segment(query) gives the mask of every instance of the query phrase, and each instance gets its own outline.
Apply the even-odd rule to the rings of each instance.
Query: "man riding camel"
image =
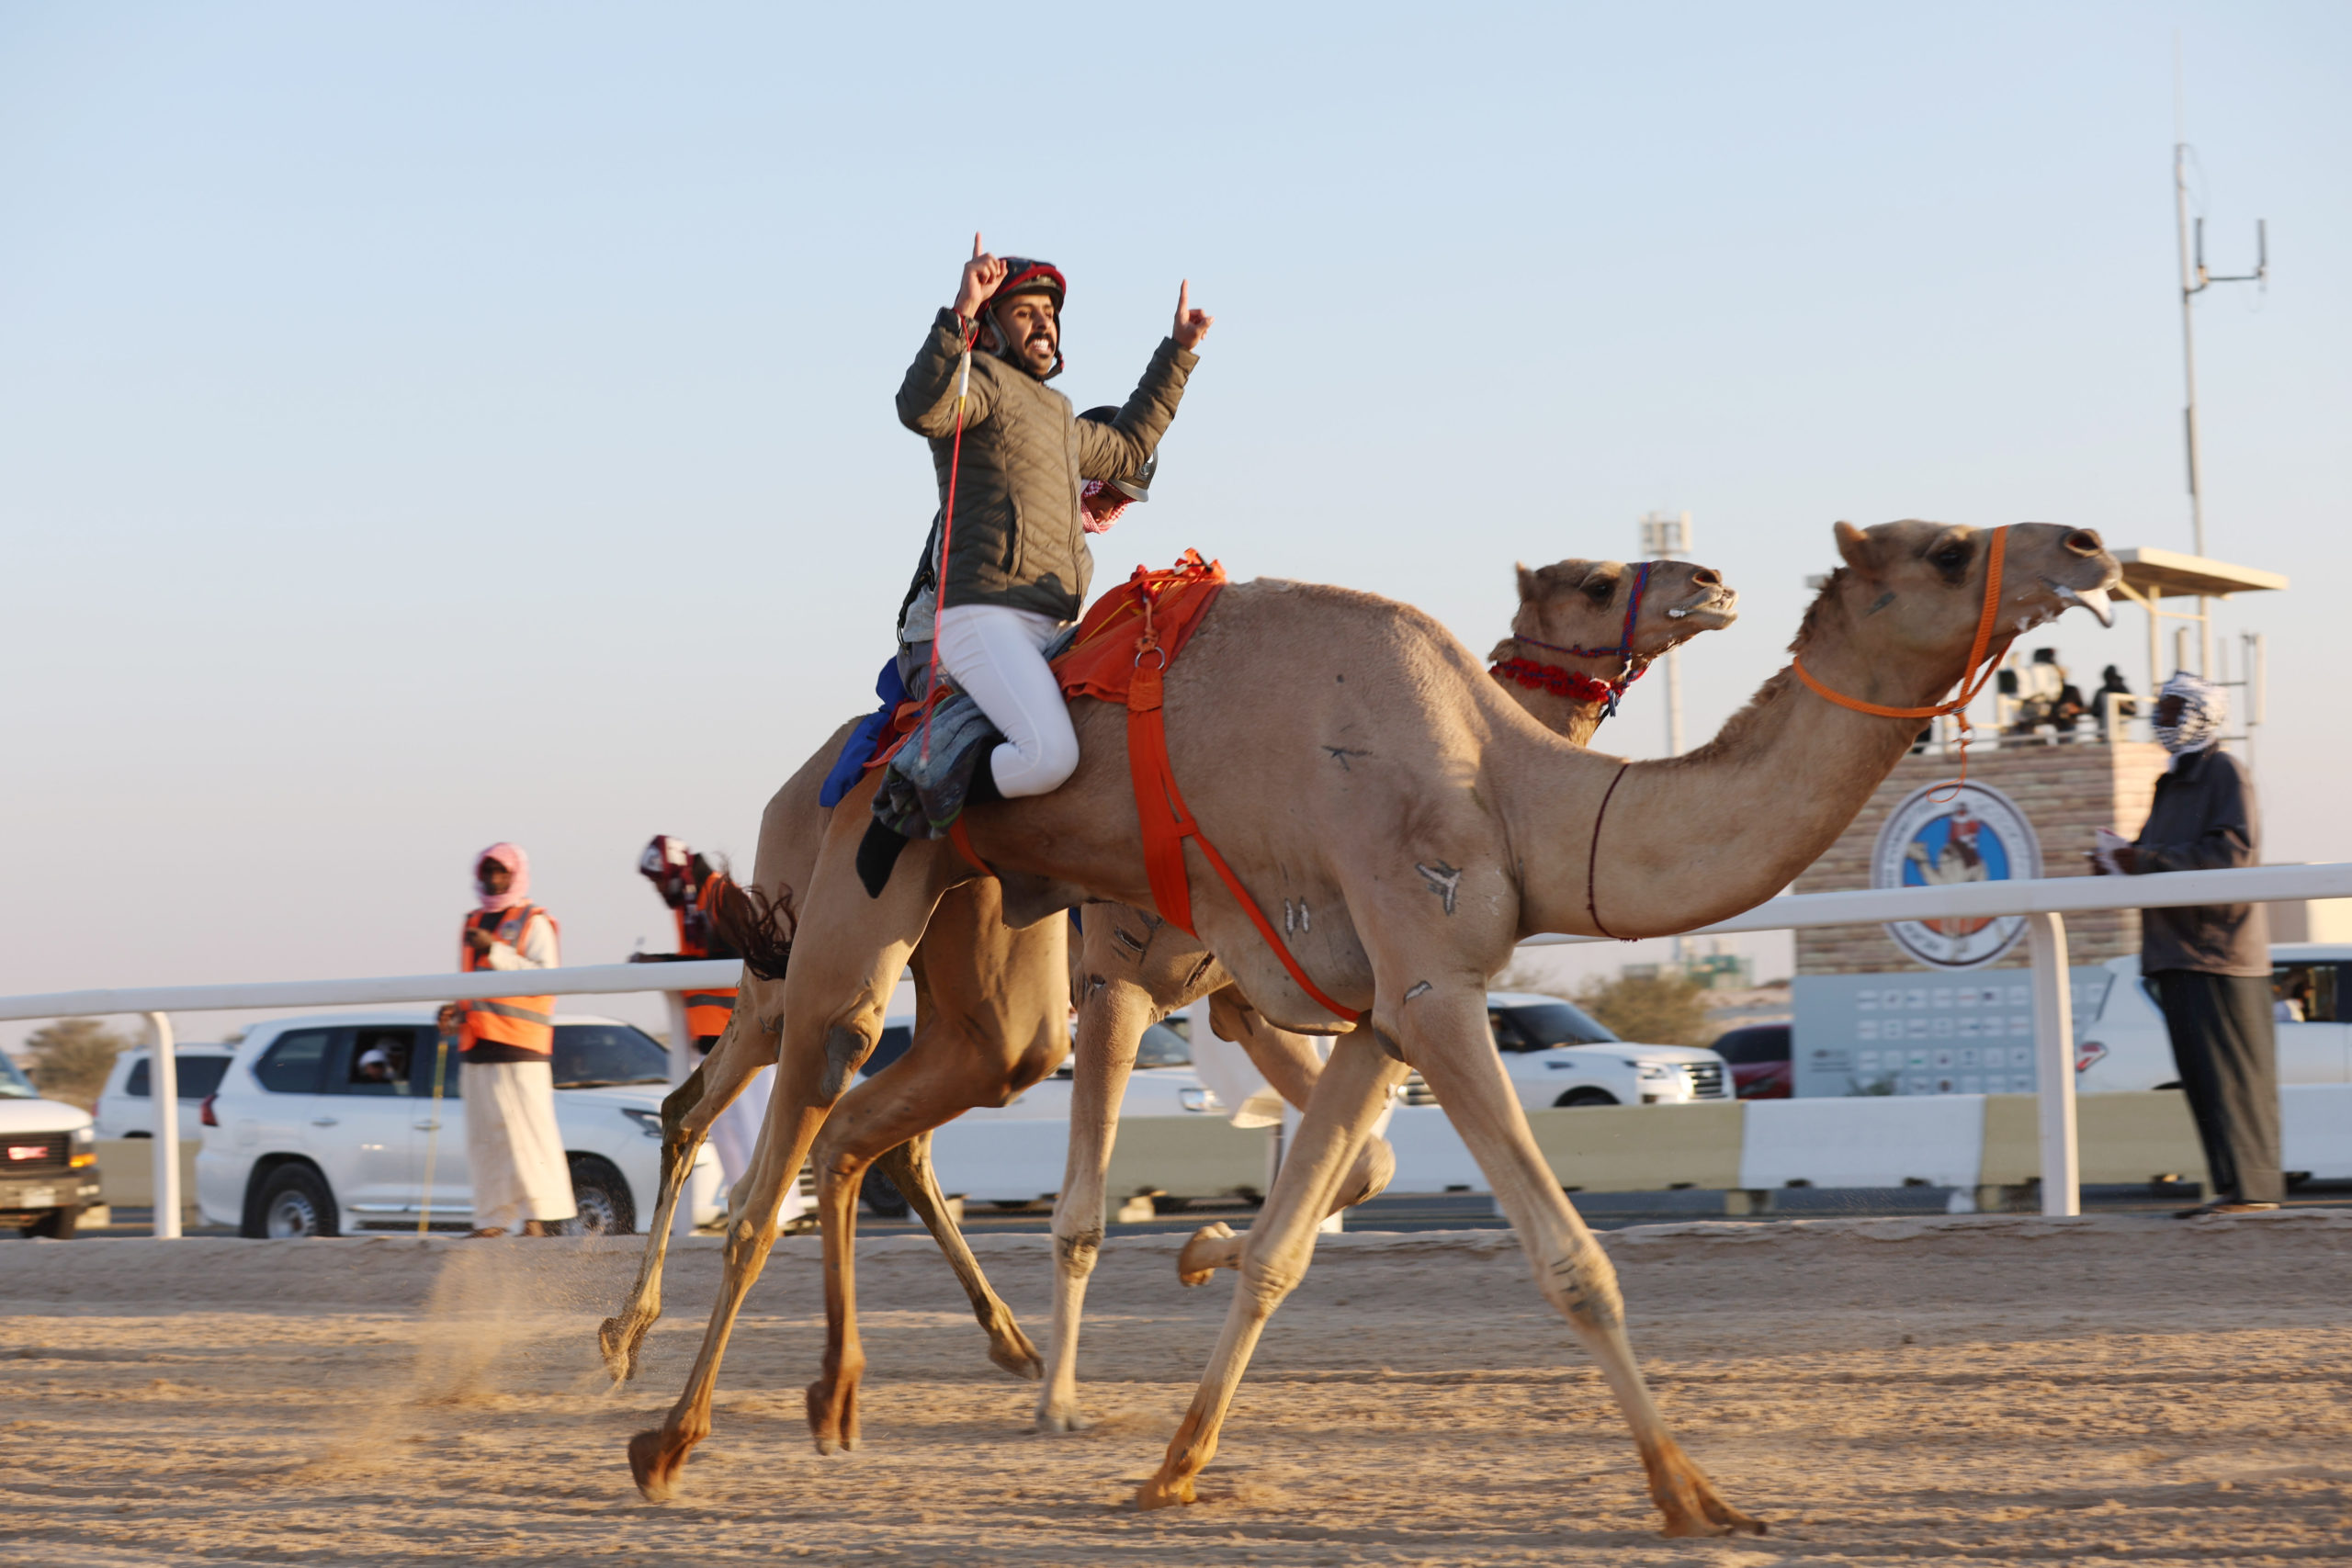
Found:
[[[896,396],[901,423],[930,440],[945,523],[930,551],[941,590],[933,611],[938,666],[1006,737],[971,780],[970,800],[1041,795],[1059,785],[1078,765],[1078,746],[1060,689],[1041,651],[1080,613],[1091,574],[1088,513],[1116,513],[1099,488],[1092,509],[1084,504],[1088,480],[1141,488],[1159,441],[1171,420],[1212,317],[1188,306],[1188,285],[1182,285],[1172,333],[1157,347],[1130,399],[1106,420],[1077,418],[1068,399],[1046,385],[1064,367],[1059,332],[1067,281],[1050,263],[988,254],[977,234],[952,307],[940,312]],[[910,623],[907,641],[929,640],[930,634]]]

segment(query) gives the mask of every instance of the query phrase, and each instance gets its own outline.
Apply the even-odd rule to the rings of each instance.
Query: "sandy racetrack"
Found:
[[[1663,1226],[1611,1234],[1638,1344],[1669,1417],[1735,1501],[1773,1522],[1771,1537],[1727,1543],[1660,1541],[1626,1435],[1589,1363],[1536,1294],[1505,1232],[1327,1237],[1306,1285],[1274,1321],[1195,1508],[1139,1516],[1119,1505],[1156,1462],[1214,1338],[1230,1286],[1178,1291],[1170,1237],[1114,1241],[1096,1277],[1082,1363],[1093,1430],[1068,1438],[1026,1432],[1032,1391],[987,1365],[982,1338],[927,1240],[894,1237],[860,1249],[869,1369],[862,1452],[821,1460],[806,1441],[799,1400],[821,1346],[813,1242],[786,1242],[752,1299],[727,1365],[715,1430],[671,1506],[645,1506],[630,1488],[622,1446],[674,1395],[712,1297],[716,1244],[695,1243],[678,1261],[643,1381],[608,1392],[593,1336],[628,1279],[634,1242],[83,1242],[0,1247],[0,1360],[7,1458],[0,1562],[17,1564],[537,1562],[722,1564],[765,1560],[985,1563],[1691,1563],[1746,1568],[1783,1562],[2284,1562],[2352,1558],[2352,1215],[2310,1212],[2229,1221],[1984,1219]],[[1049,1237],[992,1235],[975,1246],[1033,1335],[1043,1332]]]

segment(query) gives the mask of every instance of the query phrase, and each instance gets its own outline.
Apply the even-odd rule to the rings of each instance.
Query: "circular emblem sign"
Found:
[[[1871,886],[1881,889],[1944,886],[2041,875],[2039,840],[2030,823],[2014,801],[1995,788],[1969,782],[1954,792],[1947,784],[1926,786],[1899,802],[1880,831],[1872,854]],[[1943,968],[1971,968],[1989,964],[2006,953],[2025,931],[2023,916],[1959,918],[1887,922],[1885,929],[1892,940],[1919,962]]]

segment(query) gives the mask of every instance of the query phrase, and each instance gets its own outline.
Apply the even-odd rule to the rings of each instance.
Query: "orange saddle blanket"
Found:
[[[1125,583],[1099,599],[1078,626],[1072,646],[1052,662],[1065,694],[1125,704],[1138,665],[1151,649],[1161,652],[1159,667],[1163,671],[1181,652],[1227,580],[1220,562],[1204,561],[1195,550],[1188,548],[1171,570],[1153,570],[1139,565]]]

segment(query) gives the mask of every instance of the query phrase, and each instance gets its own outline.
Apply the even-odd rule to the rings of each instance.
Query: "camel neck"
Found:
[[[1812,694],[1785,669],[1775,673],[1713,740],[1684,757],[1629,764],[1595,835],[1595,820],[1621,761],[1531,737],[1505,739],[1512,750],[1510,821],[1544,824],[1534,835],[1513,834],[1521,867],[1521,930],[1600,933],[1587,905],[1589,863],[1600,924],[1620,936],[1663,934],[1710,923],[1775,896],[1834,841],[1911,745],[1921,724],[1850,711]],[[1948,692],[1952,682],[1818,642],[1804,652],[1808,668],[1837,691],[1868,689],[1869,700],[1887,705],[1923,706]]]

